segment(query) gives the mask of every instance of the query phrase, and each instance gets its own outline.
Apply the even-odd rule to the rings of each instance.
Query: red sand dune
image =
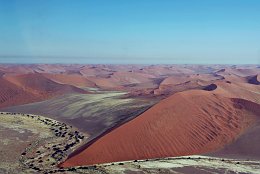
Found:
[[[110,162],[163,157],[197,154],[204,153],[218,149],[231,142],[245,129],[253,122],[254,117],[248,117],[246,109],[240,104],[234,103],[234,101],[220,95],[212,94],[213,91],[193,90],[177,93],[162,101],[147,111],[136,118],[108,133],[99,139],[84,150],[79,153],[73,155],[60,165],[66,167],[82,165],[87,165]]]
[[[14,65],[16,64],[8,65],[2,65],[4,64],[0,65],[0,69],[4,72],[5,72],[5,74],[6,76],[11,75],[18,75],[23,74],[32,73],[34,72],[33,67],[35,67],[35,65]]]
[[[193,89],[201,89],[203,85],[204,86],[208,84],[201,83],[201,81],[188,81],[186,82],[181,84],[173,85],[159,85],[159,87],[158,88],[154,90],[154,94],[157,95],[161,95],[168,96],[173,94],[177,92],[180,92]]]
[[[41,101],[49,98],[52,97],[69,93],[86,93],[85,91],[79,88],[69,85],[63,85],[55,82],[49,79],[48,79],[42,75],[37,73],[33,74],[27,74],[12,76],[2,77],[0,83],[0,107],[5,107],[17,105],[30,103],[32,102]]]
[[[160,85],[176,85],[184,83],[189,81],[191,79],[187,78],[190,76],[186,75],[178,75],[174,76],[171,76],[166,78],[162,81]]]
[[[229,82],[220,81],[214,83],[217,85],[217,89],[211,92],[218,94],[231,98],[238,98],[247,100],[260,104],[260,95],[259,90],[260,92],[260,86],[258,85],[253,85],[246,83],[238,83],[234,82],[229,83]]]
[[[249,68],[251,69],[245,68],[224,68],[226,69],[222,69],[216,72],[217,74],[222,75],[234,75],[242,77],[251,76],[257,74],[259,74],[260,73],[260,69],[258,68]]]
[[[193,74],[189,75],[176,75],[168,77],[163,80],[160,85],[178,85],[189,82],[189,81],[206,82],[220,80],[224,79],[222,78],[224,77],[214,74]]]
[[[254,121],[254,124],[240,135],[239,136],[235,141],[230,144],[226,145],[225,147],[211,153],[209,155],[224,157],[236,159],[241,159],[260,160],[260,150],[259,152],[260,138],[259,136],[260,132],[260,105],[243,99],[239,99],[235,98],[237,99],[232,99],[236,104],[235,108],[236,107],[241,107],[241,105],[251,112],[251,114],[257,115],[258,119]]]
[[[119,82],[115,80],[108,77],[109,78],[98,77],[94,77],[94,76],[92,77],[87,77],[87,79],[91,81],[97,85],[98,87],[103,88],[118,88],[122,87]]]
[[[126,84],[130,84],[143,83],[151,81],[152,78],[155,78],[155,76],[143,73],[127,72],[115,72],[115,74],[114,72],[112,76],[111,74],[111,78],[115,80],[116,81],[117,81],[123,85]]]
[[[49,79],[51,79],[51,80],[61,84],[66,84],[75,86],[80,87],[94,87],[96,86],[95,83],[92,82],[80,75],[76,74],[42,74]]]
[[[158,88],[154,90],[154,94],[157,95],[165,95],[167,96],[174,93],[188,90],[193,89],[201,89],[206,86],[216,81],[222,80],[225,78],[221,76],[213,73],[211,74],[193,74],[187,75],[189,74],[176,75],[170,76],[164,79],[160,84]]]
[[[85,91],[76,87],[69,85],[63,85],[55,82],[45,77],[41,74],[37,73],[33,74],[26,74],[15,76],[9,76],[5,78],[5,79],[26,91],[35,95],[44,96],[48,97],[49,96],[54,96],[72,92],[85,93]]]
[[[18,87],[6,80],[2,78],[0,78],[0,108],[10,106],[29,103],[37,100],[36,96],[27,92]]]
[[[141,72],[148,74],[151,74],[156,76],[167,75],[167,76],[175,74],[180,74],[178,75],[185,74],[190,74],[194,73],[194,71],[188,68],[182,67],[183,66],[167,65],[158,65],[160,66],[153,65],[149,65],[151,66],[147,66],[141,69],[143,70]]]
[[[105,88],[111,88],[118,89],[127,88],[134,84],[135,85],[139,86],[141,88],[147,88],[151,86],[155,86],[153,84],[153,80],[154,76],[143,73],[129,72],[113,72],[108,75],[98,76],[88,76],[87,79],[91,81],[97,85],[98,87]]]
[[[247,83],[247,79],[245,77],[241,77],[233,74],[224,74],[220,75],[223,76],[224,80],[227,81],[234,83]]]
[[[55,64],[38,64],[40,65],[35,65],[34,70],[35,72],[44,73],[63,73],[67,71],[67,67],[71,67],[69,65]]]
[[[108,68],[107,69],[105,65],[87,65],[83,67],[80,70],[80,72],[83,76],[88,77],[94,77],[92,76],[96,77],[101,76],[108,75],[114,72],[114,70]]]

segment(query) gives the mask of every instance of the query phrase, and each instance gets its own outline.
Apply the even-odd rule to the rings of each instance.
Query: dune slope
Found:
[[[2,78],[0,78],[0,108],[15,105],[20,104],[24,104],[29,102],[36,101],[36,97],[34,95],[24,91],[20,88],[16,86],[8,81]]]
[[[47,74],[42,74],[46,77],[50,79],[55,82],[62,84],[66,84],[75,86],[80,87],[95,87],[95,83],[92,82],[88,80],[82,76],[77,74],[49,74],[45,73]]]
[[[212,91],[194,90],[177,93],[162,101],[141,115],[102,137],[79,153],[70,155],[72,156],[60,165],[64,167],[102,163],[120,161],[140,159],[165,157],[205,153],[220,148],[234,140],[237,136],[251,124],[255,118],[248,116],[246,109],[241,103],[237,104],[236,101],[214,94]]]
[[[0,108],[17,105],[30,103],[33,102],[40,101],[51,98],[52,97],[70,93],[87,93],[82,89],[78,88],[74,86],[64,84],[60,84],[46,78],[40,74],[36,73],[34,74],[26,74],[14,76],[2,77],[0,79]]]
[[[81,93],[85,93],[85,91],[74,86],[64,84],[60,84],[53,81],[45,77],[41,74],[37,73],[33,74],[26,74],[14,76],[5,77],[7,78],[5,79],[12,83],[21,88],[25,91],[31,93],[35,95],[44,96],[48,97],[49,96],[54,96],[66,93],[74,92]]]

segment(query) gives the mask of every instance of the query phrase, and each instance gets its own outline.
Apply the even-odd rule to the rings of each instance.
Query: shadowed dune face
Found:
[[[260,158],[260,150],[259,152],[260,139],[259,135],[260,131],[260,105],[250,101],[242,99],[236,98],[231,99],[234,103],[234,107],[238,108],[242,108],[243,107],[250,112],[249,113],[249,114],[257,116],[254,122],[250,128],[241,133],[241,134],[235,141],[230,144],[226,145],[224,148],[219,150],[215,152],[210,153],[210,155],[232,158],[237,159],[250,159],[259,160]]]
[[[217,85],[215,84],[211,84],[207,86],[202,89],[208,91],[213,91],[213,90],[217,89]]]
[[[102,163],[119,161],[154,158],[205,153],[220,148],[236,139],[237,136],[252,123],[255,118],[248,116],[246,109],[243,106],[239,107],[234,107],[234,101],[205,91],[196,91],[198,90],[178,93],[162,101],[135,119],[123,125],[99,139],[80,153],[75,154],[61,165],[64,167]]]
[[[248,83],[256,85],[260,85],[260,79],[259,75],[254,75],[256,76],[252,76],[248,78]]]

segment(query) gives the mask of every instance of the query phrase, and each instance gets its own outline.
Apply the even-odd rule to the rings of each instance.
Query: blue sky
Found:
[[[146,64],[177,63],[192,63],[213,64],[217,63],[238,64],[260,64],[260,0],[254,0],[74,0],[0,0],[0,63],[142,63]]]

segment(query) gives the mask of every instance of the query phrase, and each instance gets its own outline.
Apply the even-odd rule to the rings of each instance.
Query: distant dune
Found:
[[[95,83],[90,81],[86,78],[85,79],[82,75],[76,74],[43,74],[43,76],[44,76],[51,80],[61,84],[66,84],[75,86],[80,87],[96,87]]]
[[[36,101],[37,99],[34,95],[25,91],[13,84],[6,80],[2,78],[0,78],[0,108],[4,107],[11,106],[28,103],[31,102]]]
[[[33,94],[43,96],[53,96],[62,94],[66,93],[75,92],[85,93],[85,91],[74,86],[68,85],[62,85],[53,81],[38,73],[33,73],[35,74],[26,74],[14,76],[5,77],[7,78],[5,79],[12,83],[26,91]]]
[[[245,83],[239,83],[233,82],[229,83],[221,81],[214,83],[217,85],[217,89],[213,91],[215,92],[214,93],[223,95],[230,98],[238,98],[247,100],[260,104],[260,86],[253,85]]]
[[[224,69],[222,69],[216,72],[218,74],[228,75],[232,74],[234,75],[243,77],[250,76],[257,74],[259,74],[260,72],[260,68],[234,68],[228,67]]]
[[[11,76],[3,77],[0,80],[1,80],[0,87],[1,90],[0,95],[1,99],[0,106],[1,107],[13,106],[23,104],[39,101],[41,101],[52,97],[61,95],[69,93],[81,93],[83,94],[87,92],[82,89],[78,88],[74,86],[68,85],[63,85],[55,82],[49,79],[48,79],[42,75],[37,73],[33,73],[35,74],[27,74]]]

